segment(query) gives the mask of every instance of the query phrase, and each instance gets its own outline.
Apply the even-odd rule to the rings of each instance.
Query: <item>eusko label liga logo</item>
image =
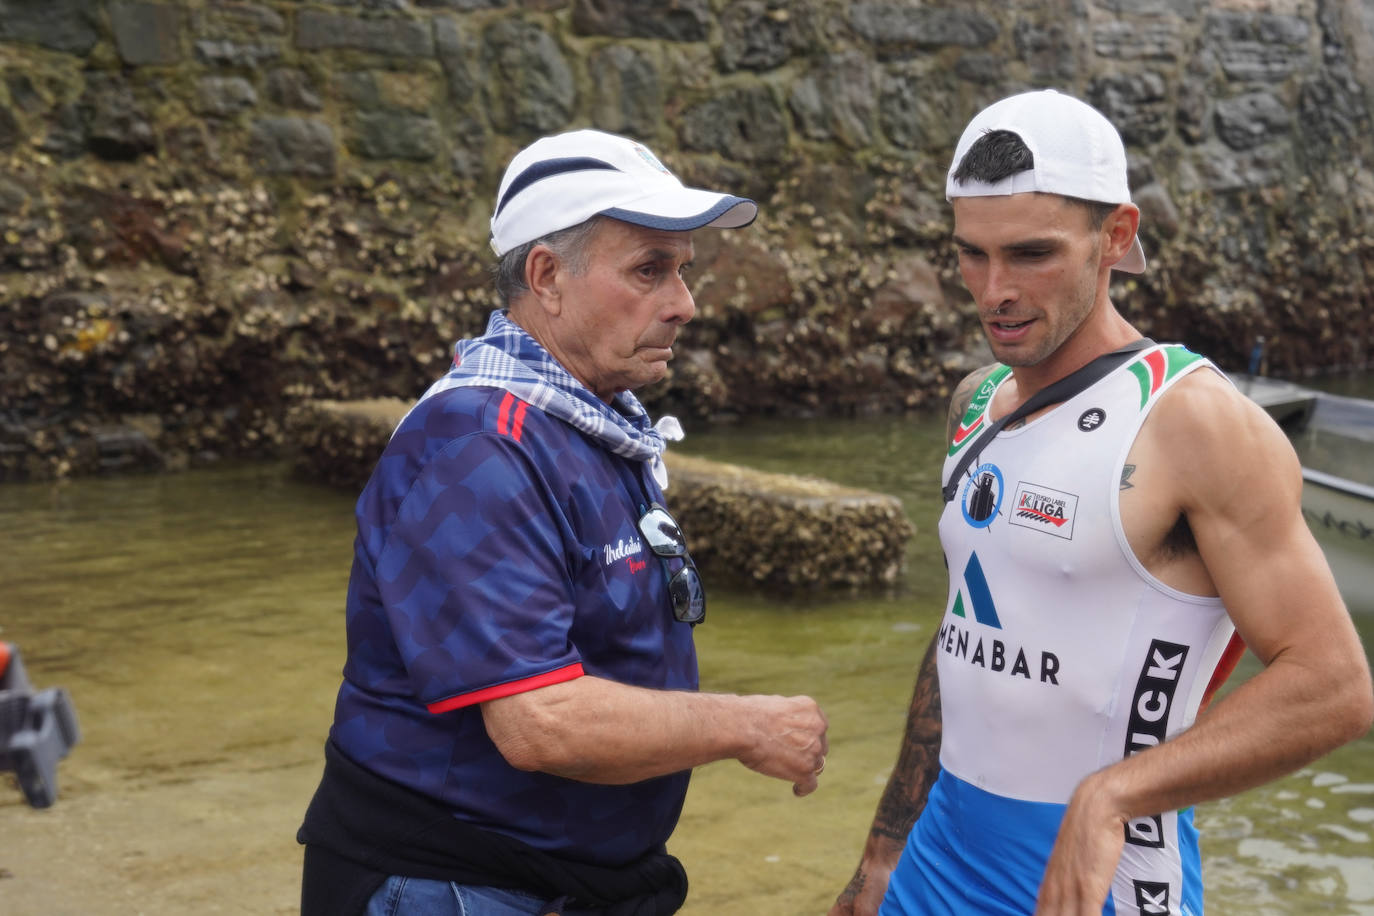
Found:
[[[1025,481],[1018,484],[1014,497],[1009,519],[1011,524],[1054,535],[1064,539],[1072,539],[1078,499],[1077,495]]]

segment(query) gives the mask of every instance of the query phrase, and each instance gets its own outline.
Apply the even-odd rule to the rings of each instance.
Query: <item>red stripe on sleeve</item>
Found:
[[[511,406],[515,399],[514,395],[509,392],[506,392],[501,402],[498,415],[497,428],[498,433],[506,435],[509,431],[509,425]]]
[[[584,675],[583,665],[579,662],[555,670],[531,677],[493,686],[469,693],[447,698],[427,705],[428,711],[434,714],[442,713],[471,706],[490,700],[504,697],[575,679]]]
[[[1166,359],[1162,351],[1157,350],[1145,355],[1144,360],[1151,370],[1151,384],[1150,395],[1153,396],[1160,388],[1164,382],[1167,371]]]
[[[510,434],[517,442],[521,439],[523,428],[523,424],[528,404],[523,401],[519,401],[514,414],[514,418],[512,422]]]

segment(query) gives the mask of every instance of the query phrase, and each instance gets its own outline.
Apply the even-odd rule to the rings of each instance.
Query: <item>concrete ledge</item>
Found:
[[[862,590],[892,585],[903,572],[907,543],[915,531],[896,497],[847,487],[817,478],[763,472],[670,451],[666,457],[670,475],[669,506],[685,531],[694,559],[708,581],[756,586],[785,592]],[[288,439],[293,443],[293,466],[299,475],[335,486],[358,490],[364,485],[396,424],[410,406],[397,398],[347,402],[313,401],[294,407],[287,416]]]

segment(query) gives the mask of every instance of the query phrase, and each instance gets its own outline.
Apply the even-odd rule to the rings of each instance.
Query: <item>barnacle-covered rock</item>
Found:
[[[670,477],[669,502],[688,539],[694,561],[711,581],[764,588],[779,592],[859,590],[892,585],[901,575],[907,543],[915,531],[897,498],[812,477],[770,473],[669,451],[666,456]],[[335,486],[360,489],[409,404],[399,399],[381,398],[361,401],[311,401],[296,406],[288,413],[287,432],[292,445],[294,469],[298,475]]]
[[[854,590],[893,584],[902,572],[906,544],[915,532],[897,497],[849,487],[815,477],[771,473],[669,451],[666,459],[670,474],[669,498],[672,510],[686,533],[694,560],[710,578],[786,592]]]
[[[309,401],[292,407],[287,414],[286,425],[293,468],[299,476],[338,487],[361,490],[397,424],[410,406],[406,401],[394,398],[376,398],[356,401]]]

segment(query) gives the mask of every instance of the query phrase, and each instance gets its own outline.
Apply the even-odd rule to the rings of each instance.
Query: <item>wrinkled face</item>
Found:
[[[1087,320],[1099,302],[1102,231],[1094,228],[1088,210],[1053,194],[1023,193],[1003,196],[954,198],[952,204],[955,221],[954,232],[962,278],[976,302],[985,335],[997,360],[1012,367],[1036,366],[1054,354]]]
[[[689,232],[654,231],[609,218],[597,230],[588,244],[585,270],[560,269],[558,276],[560,307],[557,319],[551,323],[549,348],[571,373],[603,400],[610,400],[618,391],[638,388],[664,378],[679,328],[693,317],[696,306],[681,274],[695,255]]]

